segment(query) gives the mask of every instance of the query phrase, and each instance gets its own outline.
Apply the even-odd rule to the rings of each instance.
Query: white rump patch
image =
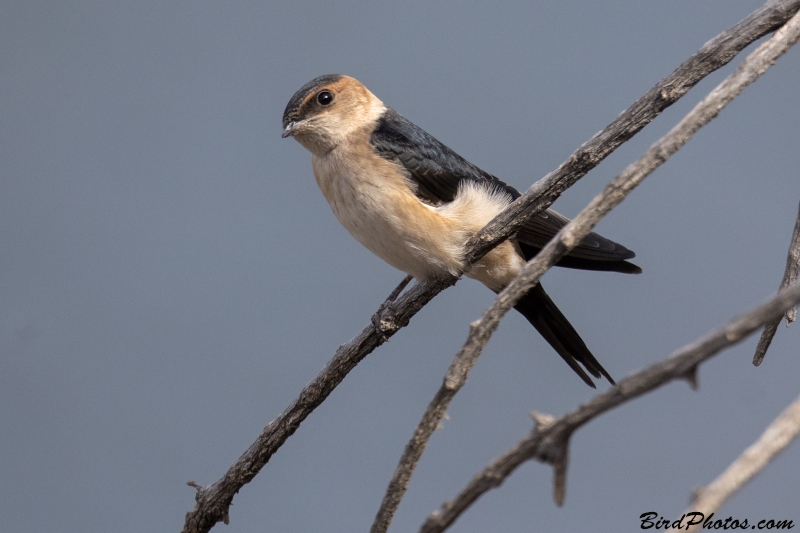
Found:
[[[454,201],[438,208],[441,214],[448,218],[455,219],[460,222],[459,226],[473,233],[479,230],[511,203],[511,196],[503,190],[493,187],[487,187],[481,183],[464,180],[460,184]]]

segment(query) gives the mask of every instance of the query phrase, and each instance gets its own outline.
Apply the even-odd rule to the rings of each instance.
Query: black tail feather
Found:
[[[638,266],[625,260],[603,260],[580,258],[566,255],[556,263],[557,266],[581,270],[598,271],[606,271],[630,274],[638,274],[642,273],[642,269]],[[517,242],[518,245],[527,261],[532,259],[541,249],[523,242]],[[630,251],[631,258],[635,255]]]
[[[581,378],[588,385],[595,388],[595,384],[578,363],[582,364],[589,373],[596,378],[605,377],[611,384],[615,384],[614,380],[591,353],[577,332],[545,292],[540,283],[538,284],[519,301],[515,307],[537,330],[566,362]]]

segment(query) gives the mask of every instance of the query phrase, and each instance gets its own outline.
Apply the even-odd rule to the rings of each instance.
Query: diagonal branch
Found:
[[[800,8],[800,0],[768,0],[765,4],[738,23],[710,40],[671,74],[660,81],[609,125],[581,146],[561,165],[530,187],[527,192],[468,241],[466,258],[468,264],[472,264],[500,242],[515,233],[528,218],[552,205],[560,194],[575,183],[618,147],[632,137],[685,94],[707,75],[727,64],[749,44],[784,25]]]
[[[372,321],[379,324],[380,330],[371,323],[356,337],[340,347],[319,375],[301,391],[300,395],[282,414],[267,425],[256,440],[229,469],[223,477],[210,486],[203,487],[193,482],[187,483],[196,489],[196,506],[186,516],[183,533],[207,532],[219,521],[229,524],[228,512],[234,495],[246,484],[252,480],[280,447],[297,429],[302,421],[318,406],[323,402],[345,377],[362,359],[409,322],[412,317],[439,292],[456,282],[452,280],[434,280],[416,284],[393,302],[390,297],[382,305],[383,313]]]
[[[683,515],[689,517],[691,513],[703,513],[690,519],[690,523],[699,524],[706,517],[721,507],[729,497],[767,466],[767,464],[781,453],[800,433],[800,396],[797,397],[766,429],[757,441],[745,450],[721,475],[706,487],[696,490],[691,508]],[[696,531],[701,528],[691,528],[687,527],[687,531]]]
[[[798,278],[798,273],[800,270],[800,208],[799,210],[787,258],[785,272],[780,287],[782,289],[795,284]],[[762,362],[780,323],[780,317],[774,321],[766,324],[757,346],[753,361],[754,366],[759,366]],[[785,313],[787,328],[791,322],[796,320],[797,308],[792,308]]]
[[[431,514],[421,528],[420,533],[440,533],[446,529],[465,511],[486,492],[499,486],[515,469],[528,460],[535,459],[551,463],[554,450],[558,450],[579,427],[621,404],[645,394],[674,380],[683,379],[684,375],[726,348],[738,343],[757,330],[767,322],[781,316],[788,309],[800,302],[800,284],[783,291],[767,302],[745,314],[735,318],[721,328],[676,351],[669,357],[620,381],[618,385],[599,395],[575,410],[555,420],[550,419],[545,426],[538,420],[534,431],[502,456],[495,460],[474,477],[454,499],[443,504],[440,509]]]
[[[467,341],[455,356],[440,388],[431,402],[402,455],[385,495],[370,533],[384,533],[388,528],[394,514],[407,489],[409,481],[427,445],[428,440],[444,415],[451,401],[464,384],[478,357],[505,315],[540,279],[542,275],[581,241],[602,218],[625,199],[629,193],[657,168],[689,141],[696,132],[714,118],[750,84],[763,74],[775,61],[800,39],[800,14],[797,14],[771,38],[761,45],[744,60],[740,66],[712,91],[674,127],[640,158],[629,166],[618,176],[572,221],[568,224],[528,263],[514,280],[499,295],[478,321],[471,323]],[[567,453],[566,438],[556,450],[557,475],[565,476]],[[557,500],[563,499],[563,481],[561,495]]]
[[[613,151],[636,134],[707,75],[725,65],[749,44],[784,24],[800,7],[800,0],[769,0],[760,8],[734,26],[715,37],[667,77],[662,80],[608,126],[573,153],[568,160],[536,184],[467,243],[466,264],[473,263],[515,232],[529,218],[551,205],[560,194],[596,166]],[[201,487],[196,484],[195,506],[186,516],[183,533],[206,533],[219,521],[228,522],[228,511],[234,496],[245,484],[249,483],[305,418],[326,399],[329,394],[360,361],[404,326],[423,306],[440,292],[456,282],[456,278],[420,281],[379,316],[380,332],[371,324],[352,340],[342,345],[320,374],[302,391],[299,396],[281,415],[266,426],[254,444],[235,462],[221,479],[209,486]]]

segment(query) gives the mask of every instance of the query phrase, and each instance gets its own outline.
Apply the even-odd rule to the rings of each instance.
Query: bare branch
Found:
[[[800,0],[770,0],[746,18],[710,41],[666,78],[662,80],[608,126],[573,153],[568,160],[533,186],[520,198],[468,241],[466,263],[473,263],[515,232],[527,219],[548,207],[565,190],[586,174],[623,143],[632,137],[707,75],[725,65],[749,44],[779,27],[800,9]],[[429,301],[440,292],[456,282],[455,277],[418,282],[390,306],[391,311],[382,313],[377,329],[372,323],[356,337],[340,347],[322,371],[281,415],[266,426],[254,444],[241,456],[221,479],[197,492],[195,506],[186,516],[183,533],[206,533],[218,522],[228,520],[228,510],[236,493],[255,476],[299,425],[330,393],[359,362],[401,328]]]
[[[280,447],[296,430],[300,424],[317,406],[321,404],[350,371],[366,356],[408,322],[412,316],[440,291],[456,281],[431,280],[414,286],[392,302],[391,296],[381,307],[383,311],[377,320],[380,327],[370,324],[356,337],[340,347],[321,373],[301,391],[300,395],[281,415],[266,426],[259,437],[231,467],[222,478],[210,486],[202,487],[192,482],[197,491],[195,496],[196,502],[194,509],[187,514],[183,532],[208,532],[219,520],[228,523],[228,511],[234,496],[245,484],[249,483]]]
[[[780,287],[782,289],[795,284],[798,278],[798,273],[800,270],[800,207],[788,253],[785,271]],[[765,327],[757,346],[753,361],[754,366],[759,366],[762,362],[780,323],[780,318],[772,322],[768,323]],[[796,307],[787,311],[785,317],[787,326],[796,320],[796,314],[797,310]]]
[[[780,316],[788,309],[800,302],[800,285],[784,290],[767,302],[747,313],[735,318],[721,328],[680,349],[667,358],[620,381],[617,386],[595,397],[587,403],[543,427],[539,426],[528,436],[477,474],[454,499],[443,504],[440,509],[431,514],[421,528],[421,533],[439,533],[445,530],[468,508],[487,491],[498,486],[519,466],[528,460],[535,459],[553,464],[551,454],[555,443],[568,441],[573,432],[591,420],[623,403],[630,401],[671,381],[684,378],[685,374],[726,348],[738,343],[757,330],[766,322]],[[559,488],[555,486],[556,498]]]
[[[371,318],[373,326],[380,335],[383,342],[389,341],[388,337],[384,333],[384,328],[388,331],[394,327],[394,320],[387,320],[384,314],[395,301],[402,292],[413,279],[412,275],[407,275],[390,294],[374,315]]]
[[[706,516],[720,508],[727,500],[731,496],[764,468],[788,446],[800,433],[800,396],[797,397],[767,428],[757,441],[745,450],[723,473],[708,486],[695,491],[695,497],[690,508],[685,514],[699,512]],[[697,528],[693,526],[686,531],[697,531],[701,527],[699,523]]]
[[[692,390],[698,390],[699,386],[698,371],[697,367],[692,367],[685,375],[681,377],[688,382]]]
[[[472,264],[495,246],[516,232],[527,219],[550,206],[560,194],[575,183],[618,147],[632,137],[685,94],[707,75],[730,62],[737,54],[754,41],[782,26],[800,9],[800,0],[769,0],[761,7],[730,28],[710,40],[671,74],[659,82],[604,129],[596,134],[573,153],[564,163],[534,184],[508,208],[468,241],[466,258],[468,264]]]
[[[640,158],[629,166],[618,176],[580,213],[556,235],[500,294],[479,320],[471,324],[467,341],[455,357],[438,392],[429,405],[412,438],[407,445],[393,476],[372,528],[371,533],[382,533],[386,531],[407,487],[414,470],[427,445],[429,439],[455,395],[465,383],[469,373],[503,317],[540,279],[542,275],[581,241],[602,218],[625,199],[629,193],[649,175],[688,142],[695,133],[719,114],[721,110],[762,74],[800,38],[800,13],[746,58],[738,68],[713,90],[668,133],[658,141]],[[555,451],[554,464],[556,472],[556,501],[560,504],[563,500],[564,482],[567,460],[567,440],[566,436]],[[688,368],[681,377],[692,376]]]

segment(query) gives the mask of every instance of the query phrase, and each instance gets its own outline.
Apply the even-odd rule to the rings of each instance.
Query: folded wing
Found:
[[[378,126],[371,135],[371,144],[381,157],[399,162],[408,172],[409,177],[415,187],[415,194],[424,202],[437,206],[452,202],[462,181],[470,181],[505,192],[514,200],[522,195],[516,189],[469,162],[426,132],[390,108],[380,120]],[[558,265],[571,268],[637,273],[641,272],[641,268],[625,261],[634,257],[634,252],[619,244],[592,232],[583,239]],[[554,211],[547,210],[530,219],[519,231],[516,238],[526,259],[532,258],[570,220]]]

